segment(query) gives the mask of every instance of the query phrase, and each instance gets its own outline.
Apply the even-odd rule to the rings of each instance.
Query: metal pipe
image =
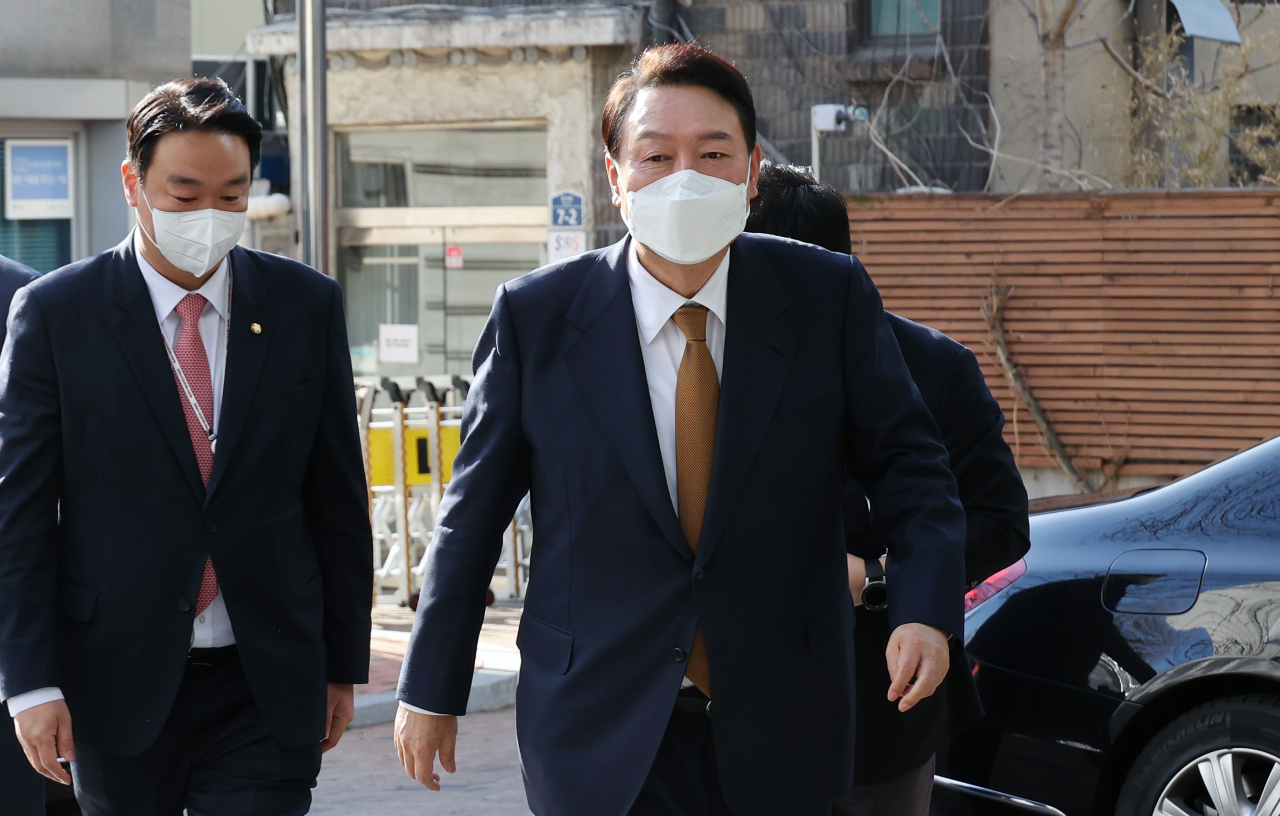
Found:
[[[395,512],[396,534],[401,547],[401,600],[404,605],[410,604],[414,589],[412,571],[412,536],[410,532],[408,507],[410,500],[406,469],[406,458],[404,453],[405,437],[405,404],[402,400],[393,402],[392,429],[393,462],[395,485]]]
[[[935,787],[939,787],[993,801],[1045,816],[1066,816],[1063,812],[1051,806],[996,791],[945,777],[935,775],[934,780]]]
[[[299,197],[301,214],[301,249],[303,262],[327,274],[328,216],[327,129],[326,87],[327,55],[325,41],[325,0],[299,0],[297,5],[299,38],[298,59],[299,66],[301,143],[300,147],[302,191]]]

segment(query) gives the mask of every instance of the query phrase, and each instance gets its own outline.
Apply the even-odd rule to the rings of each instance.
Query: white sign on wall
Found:
[[[547,250],[549,263],[553,263],[587,251],[587,234],[585,230],[551,230],[548,234]]]
[[[378,359],[379,363],[396,363],[419,364],[419,326],[415,324],[379,324]]]
[[[4,144],[4,178],[5,218],[9,220],[40,219],[69,219],[73,217],[72,180],[73,151],[71,139],[5,139]]]

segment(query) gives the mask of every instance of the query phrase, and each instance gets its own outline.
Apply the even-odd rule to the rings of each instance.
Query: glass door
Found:
[[[402,376],[471,375],[471,356],[491,309],[496,290],[502,284],[546,263],[546,243],[514,242],[447,244],[442,242],[407,245],[374,245],[342,246],[340,253],[340,274],[346,297],[348,332],[355,376]],[[414,354],[406,354],[402,361],[392,361],[379,337],[387,334],[387,326],[416,327],[416,362],[408,361]],[[412,336],[413,332],[400,328],[402,336]]]

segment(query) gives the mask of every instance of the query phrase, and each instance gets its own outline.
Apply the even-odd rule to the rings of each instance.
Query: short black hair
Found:
[[[747,232],[772,234],[816,245],[832,251],[848,254],[852,251],[847,202],[832,186],[820,184],[803,168],[764,161],[761,165],[758,183],[758,195],[751,201],[751,211],[745,228]]]
[[[193,131],[231,134],[243,137],[249,146],[251,169],[259,164],[262,135],[261,125],[249,114],[244,105],[221,78],[188,78],[171,81],[156,88],[137,104],[127,119],[127,158],[142,181],[151,162],[156,143],[165,134],[175,131]]]
[[[735,108],[749,149],[754,150],[756,143],[756,115],[752,94],[745,78],[732,63],[698,44],[670,44],[650,47],[634,60],[630,68],[617,78],[610,89],[602,112],[601,131],[602,139],[611,156],[616,156],[620,146],[622,127],[640,91],[651,87],[703,87],[721,96]]]

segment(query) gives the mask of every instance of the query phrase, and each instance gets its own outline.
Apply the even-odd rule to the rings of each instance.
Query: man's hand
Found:
[[[71,777],[58,762],[59,755],[69,761],[74,760],[74,747],[70,713],[65,700],[55,700],[20,712],[14,719],[15,730],[28,761],[34,769],[46,777],[65,785],[71,785]]]
[[[847,562],[849,586],[855,608],[862,605],[862,593],[866,580],[866,560],[853,555],[847,554]],[[882,570],[886,562],[886,558],[881,556],[880,561]]]
[[[328,683],[327,715],[326,719],[327,727],[326,736],[321,743],[322,753],[326,752],[337,745],[346,728],[353,718],[354,712],[354,688],[352,684]]]
[[[947,637],[941,630],[920,623],[910,623],[899,626],[892,634],[886,652],[887,663],[891,681],[887,699],[891,701],[899,700],[898,710],[905,712],[933,693],[945,677],[949,669],[949,653]]]
[[[456,773],[455,754],[457,731],[457,716],[427,715],[412,711],[400,706],[396,715],[394,740],[401,763],[407,774],[432,791],[440,791],[440,776],[434,772],[434,760],[438,750],[441,765],[446,772]]]

